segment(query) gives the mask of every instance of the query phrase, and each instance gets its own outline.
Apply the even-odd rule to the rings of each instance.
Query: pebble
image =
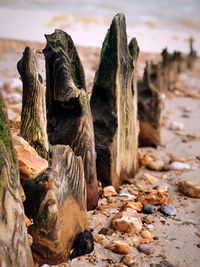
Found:
[[[178,184],[178,188],[180,192],[189,197],[198,198],[200,198],[200,182],[189,181],[185,180],[186,181],[180,181]]]
[[[151,214],[155,212],[156,212],[156,208],[155,205],[148,204],[150,205],[146,205],[144,206],[142,212],[143,210],[143,213],[147,214]]]
[[[149,240],[153,240],[153,236],[152,235],[149,231],[150,230],[142,230],[140,234],[142,238],[143,237],[145,239]]]
[[[159,210],[163,215],[168,216],[175,216],[176,214],[176,208],[174,206],[170,205],[163,205]]]
[[[179,130],[183,130],[184,126],[184,124],[183,123],[174,121],[174,122],[171,123],[169,127],[171,130],[175,131]]]
[[[135,200],[136,198],[137,197],[127,192],[120,192],[119,196],[122,197],[126,197],[131,200]]]
[[[140,215],[134,210],[130,208],[126,208],[126,209],[116,213],[112,220],[112,224],[115,229],[123,233],[128,233],[132,235],[134,235],[141,232],[142,228],[142,222],[140,218]]]
[[[117,194],[117,193],[114,188],[113,186],[106,186],[108,187],[104,187],[103,190],[103,197],[107,197],[116,196]]]
[[[153,254],[153,250],[149,244],[141,244],[137,246],[138,251],[147,255],[149,255]]]
[[[122,263],[128,266],[133,265],[135,262],[135,258],[130,254],[128,254],[124,256],[121,261],[122,261]]]
[[[105,247],[110,250],[111,250],[116,253],[118,254],[125,255],[130,253],[130,248],[128,244],[124,242],[120,241],[113,241],[112,243]]]
[[[19,170],[21,174],[20,178],[23,179],[33,179],[37,177],[44,172],[45,172],[48,167],[48,161],[40,157],[34,148],[30,146],[28,142],[21,137],[19,136],[13,136],[12,139],[13,140],[14,148],[18,162],[19,166]]]
[[[190,170],[191,168],[189,164],[181,162],[173,162],[163,168],[166,170]]]

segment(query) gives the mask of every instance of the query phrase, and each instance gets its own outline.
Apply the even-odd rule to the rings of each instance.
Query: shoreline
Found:
[[[59,28],[67,32],[72,38],[75,44],[79,46],[88,47],[101,48],[103,41],[112,19],[96,17],[75,16],[60,12],[44,11],[4,8],[0,6],[0,20],[5,26],[0,29],[0,38],[9,39],[13,39],[22,41],[45,42],[44,34],[48,34],[53,33],[54,29]],[[170,52],[177,50],[184,53],[188,53],[188,43],[187,41],[192,35],[195,40],[194,48],[200,53],[200,35],[198,31],[194,29],[187,30],[183,31],[173,28],[166,29],[158,26],[158,22],[154,24],[150,22],[146,25],[143,23],[135,25],[131,25],[127,19],[127,34],[129,42],[134,36],[138,41],[141,52],[148,52],[159,53],[163,48],[167,47]]]

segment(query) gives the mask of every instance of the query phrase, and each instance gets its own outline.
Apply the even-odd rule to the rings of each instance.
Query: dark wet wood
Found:
[[[98,201],[98,192],[96,172],[96,157],[94,141],[94,134],[91,113],[88,96],[86,90],[84,71],[79,57],[71,37],[63,31],[57,30],[51,35],[46,35],[47,41],[47,47],[43,50],[46,58],[47,84],[47,118],[49,142],[53,145],[60,144],[70,145],[76,156],[82,156],[85,174],[87,186],[87,204],[88,210],[94,209],[97,205]]]
[[[35,266],[32,258],[31,251],[27,238],[27,232],[24,220],[24,211],[22,203],[19,192],[20,183],[19,180],[19,172],[16,157],[13,148],[5,104],[1,92],[0,93],[0,266],[11,267],[25,267],[29,266],[31,267]]]
[[[136,141],[138,132],[138,128],[135,122],[137,115],[135,114],[136,110],[134,105],[137,103],[137,95],[135,91],[134,81],[135,77],[134,71],[135,67],[135,62],[137,58],[138,48],[133,48],[134,41],[130,45],[130,49],[133,53],[130,54],[128,47],[127,43],[126,24],[124,14],[117,14],[114,18],[105,38],[102,48],[99,66],[96,72],[94,81],[93,90],[91,98],[91,106],[94,124],[96,150],[97,152],[97,175],[99,180],[105,185],[112,184],[117,188],[124,178],[133,177],[137,167],[137,146]],[[134,59],[131,55],[135,55]]]
[[[150,79],[150,77],[149,66],[147,62],[146,65],[144,72],[143,80],[139,81],[138,84],[138,116],[140,124],[139,143],[140,146],[154,146],[154,147],[161,144],[160,133],[160,121],[162,104],[160,92],[157,89],[153,84]]]

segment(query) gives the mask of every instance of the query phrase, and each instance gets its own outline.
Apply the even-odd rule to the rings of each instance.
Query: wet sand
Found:
[[[149,256],[139,252],[133,245],[131,245],[131,254],[135,261],[132,266],[146,267],[153,266],[199,267],[199,258],[200,248],[196,247],[200,240],[200,200],[187,197],[178,192],[177,185],[178,181],[187,179],[189,180],[200,181],[200,121],[199,117],[200,111],[200,99],[176,95],[174,91],[165,97],[162,115],[163,119],[162,136],[162,146],[157,149],[158,154],[162,154],[167,155],[167,152],[171,152],[186,159],[186,163],[190,164],[190,169],[185,171],[178,171],[158,172],[146,170],[144,167],[140,169],[133,182],[141,186],[142,189],[151,188],[158,188],[168,192],[172,200],[171,204],[177,209],[177,215],[174,217],[165,217],[158,212],[152,215],[152,232],[156,237],[149,245],[153,250],[153,254]],[[6,40],[0,40],[0,78],[1,84],[7,83],[3,91],[8,107],[9,116],[13,123],[14,127],[18,126],[20,122],[21,98],[21,83],[16,68],[16,63],[21,57],[25,46],[30,46],[40,50],[44,47],[43,43],[36,43],[10,40]],[[104,227],[111,229],[112,235],[103,235],[109,242],[116,240],[121,240],[129,244],[133,244],[137,238],[126,234],[121,234],[110,226],[110,221],[114,214],[119,208],[118,203],[119,195],[108,200],[104,198],[100,200],[100,204],[109,206],[103,213],[98,210],[88,213],[90,227],[94,229],[94,235],[98,235],[99,230]],[[69,266],[126,266],[121,263],[122,255],[117,254],[105,248],[97,242],[93,253],[73,260],[72,262],[59,265],[60,267]],[[89,92],[91,89],[96,67],[98,63],[99,52],[99,48],[83,47],[78,46],[78,50],[86,73],[86,78]],[[187,71],[179,76],[177,85],[185,90],[194,92],[196,91],[200,92],[200,61],[198,60],[193,71]],[[157,59],[160,55],[151,53],[141,53],[138,64],[138,76],[142,75],[145,60],[153,59]],[[150,173],[157,178],[156,182],[150,185],[143,181],[141,177],[144,172]],[[184,126],[182,131],[176,132],[169,129],[171,122],[181,122]],[[122,186],[122,190],[131,191],[134,186],[126,184]]]

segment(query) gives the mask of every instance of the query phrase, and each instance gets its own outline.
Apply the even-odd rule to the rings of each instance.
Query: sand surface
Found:
[[[131,251],[132,256],[135,260],[134,266],[147,267],[151,264],[161,264],[152,266],[200,267],[200,248],[196,247],[200,240],[200,200],[186,197],[178,192],[177,187],[177,182],[186,179],[200,181],[200,121],[199,117],[200,111],[200,99],[190,97],[186,97],[177,95],[173,92],[165,96],[164,107],[162,114],[163,121],[162,134],[162,146],[158,148],[157,153],[166,155],[168,151],[186,159],[186,163],[190,164],[190,170],[183,171],[155,172],[141,168],[135,178],[135,183],[143,188],[151,188],[155,187],[168,192],[172,200],[171,204],[177,209],[177,215],[174,217],[165,217],[158,212],[152,215],[153,219],[151,230],[156,237],[154,241],[149,244],[153,250],[153,254],[149,256],[139,252],[133,245]],[[37,43],[4,39],[0,41],[0,82],[5,85],[3,91],[8,107],[9,118],[15,126],[19,125],[21,106],[21,83],[16,68],[16,63],[21,57],[25,46],[30,46],[40,50],[44,47],[44,43]],[[65,263],[59,266],[125,266],[121,262],[122,256],[112,252],[96,242],[94,251],[92,254],[80,257],[69,263]],[[108,206],[106,213],[99,212],[99,210],[88,212],[90,227],[94,229],[95,236],[103,226],[111,229],[110,222],[113,215],[118,208],[117,196],[109,201],[104,198],[100,200],[100,204]],[[99,48],[77,47],[85,69],[88,90],[91,90],[93,80],[96,67],[98,63],[99,52]],[[181,74],[177,82],[179,87],[194,92],[200,92],[200,61],[198,60],[195,65],[195,69]],[[104,237],[110,242],[113,240],[120,240],[132,244],[135,238],[112,230],[112,234]],[[145,60],[160,57],[156,54],[150,53],[141,53],[138,64],[138,76],[142,75]],[[155,176],[157,180],[156,184],[149,185],[140,179],[143,172],[148,172]],[[169,129],[171,122],[179,122],[183,124],[183,130],[177,133]],[[123,185],[122,190],[130,191],[133,185]],[[116,207],[112,208],[113,202]]]

